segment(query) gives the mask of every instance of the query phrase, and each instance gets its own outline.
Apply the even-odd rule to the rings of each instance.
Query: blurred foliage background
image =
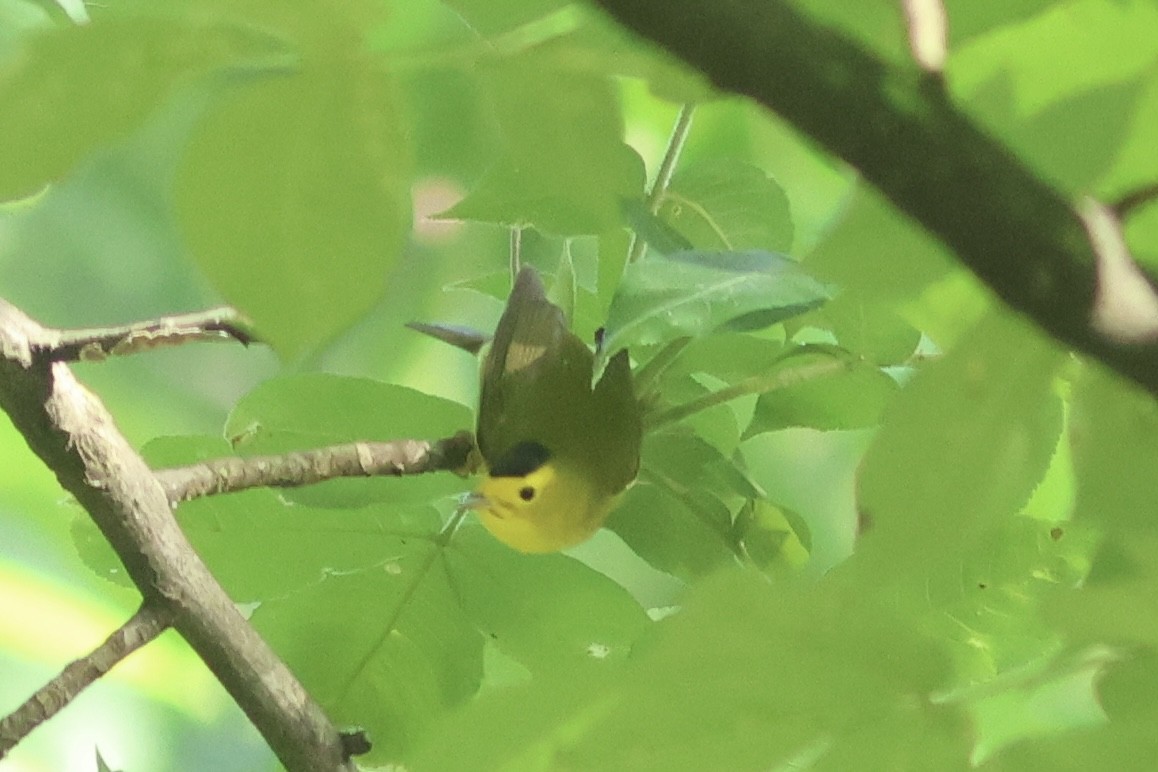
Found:
[[[1076,763],[1140,769],[1153,757],[1154,678],[1155,414],[1153,402],[1061,349],[1002,307],[936,243],[833,160],[758,106],[723,94],[584,6],[553,0],[262,3],[0,1],[0,295],[48,326],[100,326],[232,303],[250,314],[270,346],[202,345],[75,367],[154,465],[363,439],[442,436],[473,424],[477,361],[402,328],[411,319],[493,328],[507,290],[509,226],[525,227],[522,252],[573,299],[576,330],[587,339],[631,292],[616,293],[631,242],[623,200],[644,203],[682,109],[695,108],[675,176],[648,216],[699,253],[787,253],[836,293],[831,302],[754,330],[723,326],[694,308],[647,339],[624,339],[641,365],[678,337],[695,338],[659,382],[664,408],[770,373],[799,355],[837,350],[858,364],[844,375],[717,405],[659,433],[645,452],[645,474],[601,535],[569,556],[520,557],[468,523],[446,551],[431,542],[468,480],[348,480],[295,492],[256,491],[183,505],[180,520],[221,581],[339,723],[367,725],[376,746],[369,763],[418,769],[677,768],[1056,768]],[[950,56],[945,75],[952,99],[1061,191],[1112,198],[1158,178],[1158,6],[1145,0],[949,0]],[[127,618],[139,599],[85,517],[5,421],[0,431],[0,697],[11,708]],[[96,685],[5,760],[18,770],[112,769],[275,769],[270,752],[196,657],[170,633]],[[899,3],[794,3],[894,62],[907,61]],[[1148,206],[1126,222],[1130,246],[1141,261],[1158,260],[1158,207]]]

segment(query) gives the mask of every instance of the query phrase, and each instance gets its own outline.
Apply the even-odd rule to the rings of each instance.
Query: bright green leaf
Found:
[[[285,356],[292,359],[324,343],[365,313],[383,292],[385,277],[402,250],[411,220],[407,143],[389,82],[362,59],[340,59],[293,74],[232,86],[203,120],[186,154],[177,185],[178,213],[194,259],[222,295],[253,318],[261,335]]]
[[[5,137],[0,153],[0,200],[25,197],[65,175],[86,155],[124,138],[192,78],[228,67],[259,66],[276,52],[270,40],[226,25],[184,24],[154,19],[120,17],[52,30],[30,38],[21,53],[0,64],[0,136]]]
[[[337,724],[363,726],[375,747],[363,760],[370,763],[397,760],[418,739],[427,724],[474,693],[482,679],[482,637],[458,607],[455,590],[438,558],[441,548],[432,542],[383,541],[379,563],[357,571],[331,572],[319,575],[313,584],[291,594],[264,601],[253,614],[253,623]]]

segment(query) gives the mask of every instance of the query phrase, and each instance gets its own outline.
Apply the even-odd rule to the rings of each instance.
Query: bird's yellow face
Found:
[[[582,475],[549,461],[522,476],[487,476],[476,490],[474,508],[478,510],[481,522],[496,538],[514,549],[528,553],[544,553],[557,551],[585,541],[597,531],[612,509],[614,497],[601,495],[594,491]]]

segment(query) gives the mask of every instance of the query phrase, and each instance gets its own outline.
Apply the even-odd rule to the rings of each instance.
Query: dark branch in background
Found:
[[[174,520],[167,496],[151,471],[118,430],[103,405],[77,382],[66,364],[52,359],[60,353],[61,332],[46,330],[6,302],[0,301],[0,404],[28,444],[96,523],[148,603],[156,603],[170,613],[173,627],[183,636],[258,729],[288,770],[352,770],[339,733],[293,675],[243,617],[197,555]]]
[[[129,655],[157,637],[168,628],[170,620],[167,610],[159,604],[146,601],[131,618],[88,655],[69,664],[57,677],[40,689],[18,708],[0,721],[0,761],[27,735],[38,726],[51,718],[80,694],[84,690]]]
[[[759,0],[596,0],[597,4],[630,29],[653,40],[708,75],[719,88],[753,97],[854,167],[896,205],[953,250],[963,262],[1013,308],[1028,315],[1054,337],[1097,358],[1158,395],[1158,347],[1153,338],[1135,345],[1091,324],[1095,294],[1097,256],[1088,241],[1085,226],[1068,201],[1032,173],[1010,150],[982,131],[950,103],[938,78],[916,67],[905,68],[886,63],[841,34],[814,21],[788,3]]]
[[[436,471],[465,472],[474,443],[473,436],[466,431],[435,442],[412,440],[390,442],[359,442],[273,456],[229,457],[202,462],[191,466],[158,470],[154,473],[173,504],[203,496],[237,491],[255,487],[297,487],[339,477],[388,476],[413,475]]]
[[[200,312],[173,316],[117,327],[53,331],[39,344],[36,354],[54,361],[92,361],[114,356],[134,354],[165,346],[178,345],[190,342],[232,340],[248,345],[256,341],[250,322],[232,308],[224,307]]]
[[[1117,216],[1123,219],[1148,204],[1158,201],[1158,182],[1131,191],[1113,203],[1113,208]]]

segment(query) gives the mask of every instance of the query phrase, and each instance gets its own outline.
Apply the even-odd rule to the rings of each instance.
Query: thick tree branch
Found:
[[[205,461],[191,466],[156,470],[155,474],[173,504],[202,496],[239,491],[254,487],[297,487],[340,477],[389,476],[413,475],[436,471],[465,471],[474,443],[472,435],[466,431],[435,442],[408,440],[392,442],[360,442],[270,456],[230,457]]]
[[[166,494],[150,470],[117,429],[103,405],[77,382],[66,364],[50,359],[59,333],[44,329],[8,304],[0,300],[0,404],[36,454],[56,475],[61,485],[84,507],[117,553],[147,602],[160,604],[172,616],[172,626],[187,640],[267,740],[276,755],[289,770],[352,770],[337,730],[281,661],[241,615],[191,547],[175,521]]]
[[[1083,224],[1070,202],[1032,173],[1012,152],[980,129],[949,102],[938,78],[914,66],[906,68],[886,63],[836,31],[822,26],[789,3],[763,0],[667,0],[595,0],[629,29],[653,40],[707,74],[721,88],[753,97],[854,167],[895,204],[953,250],[959,258],[1013,308],[1030,316],[1052,336],[1095,357],[1158,395],[1158,343],[1128,343],[1091,325],[1096,283],[1095,257]]]
[[[85,689],[133,652],[155,639],[168,628],[170,620],[168,610],[159,604],[146,601],[134,615],[88,655],[72,662],[55,678],[39,690],[17,709],[0,720],[0,760],[36,727],[48,720],[69,704]]]

